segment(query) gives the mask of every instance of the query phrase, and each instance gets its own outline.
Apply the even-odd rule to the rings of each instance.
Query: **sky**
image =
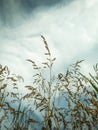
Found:
[[[97,38],[98,32],[98,0],[52,0],[48,1],[44,0],[43,1],[39,0],[7,0],[0,0],[0,64],[4,65],[8,65],[8,66],[13,73],[19,74],[24,77],[27,82],[31,81],[33,71],[31,65],[25,60],[30,59],[35,60],[39,65],[44,59],[44,45],[40,36],[41,34],[45,37],[47,41],[53,57],[56,57],[55,66],[54,64],[55,72],[53,73],[57,74],[60,72],[64,73],[67,67],[71,64],[79,60],[86,60],[81,64],[83,73],[87,73],[92,72],[92,66],[98,62],[97,57],[98,59],[98,51],[97,53],[98,45],[98,36]]]

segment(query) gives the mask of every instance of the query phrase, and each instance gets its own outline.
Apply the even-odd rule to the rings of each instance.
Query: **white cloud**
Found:
[[[90,51],[92,55],[94,46],[96,46],[97,42],[98,26],[98,4],[97,0],[82,0],[84,1],[78,0],[76,0],[67,6],[57,7],[49,9],[48,8],[44,10],[35,10],[35,16],[34,13],[28,21],[28,22],[19,27],[12,29],[6,29],[1,32],[0,33],[2,37],[6,41],[2,40],[1,44],[0,52],[1,51],[7,52],[1,54],[0,57],[3,61],[0,63],[7,64],[12,67],[10,68],[14,70],[15,70],[24,75],[25,78],[29,79],[28,75],[31,73],[29,63],[25,62],[25,59],[30,58],[36,60],[37,60],[38,63],[43,60],[43,51],[44,45],[42,45],[42,41],[40,37],[42,33],[46,38],[48,42],[52,52],[57,59],[55,68],[56,72],[62,71],[66,65],[70,64],[78,60],[85,59],[85,64],[83,67],[84,71],[86,69],[87,73],[90,69],[90,67],[88,67],[92,62],[96,61],[97,63],[97,59],[93,60],[95,58],[90,56]],[[16,64],[21,67],[17,68]],[[95,53],[97,56],[97,50]],[[11,53],[11,55],[8,54]]]

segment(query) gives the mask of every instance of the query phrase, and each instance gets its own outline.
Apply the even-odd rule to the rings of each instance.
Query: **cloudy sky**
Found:
[[[8,65],[11,71],[21,75],[28,81],[31,79],[32,75],[31,70],[31,65],[25,59],[30,59],[35,60],[38,64],[43,61],[44,57],[44,46],[40,37],[40,35],[44,35],[47,40],[52,53],[55,58],[56,56],[55,69],[54,73],[63,72],[69,65],[78,60],[86,60],[82,65],[82,69],[85,74],[92,70],[91,66],[98,62],[98,25],[98,0],[43,0],[0,0],[0,64],[4,65]]]

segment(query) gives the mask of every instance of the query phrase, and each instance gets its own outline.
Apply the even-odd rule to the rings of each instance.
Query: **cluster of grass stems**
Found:
[[[90,74],[90,78],[87,77],[81,73],[80,72],[80,65],[82,61],[79,61],[73,64],[67,69],[65,73],[60,73],[56,76],[53,75],[53,65],[56,59],[56,58],[52,57],[51,53],[46,40],[45,40],[44,36],[41,36],[42,39],[45,47],[46,52],[45,53],[46,61],[42,62],[42,65],[40,66],[37,65],[36,62],[30,59],[26,60],[31,63],[32,67],[35,71],[35,73],[33,76],[33,81],[32,85],[28,85],[24,86],[24,89],[26,89],[27,93],[23,94],[20,93],[18,89],[19,89],[19,83],[24,79],[20,76],[19,76],[11,74],[7,66],[4,66],[0,65],[0,129],[3,130],[58,130],[97,130],[98,128],[98,67],[97,63],[94,67],[95,73],[97,75],[93,76],[94,75]],[[10,92],[9,88],[11,88]]]

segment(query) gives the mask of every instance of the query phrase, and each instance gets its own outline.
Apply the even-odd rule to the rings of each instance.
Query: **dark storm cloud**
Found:
[[[10,25],[18,21],[16,21],[17,17],[19,20],[23,14],[22,13],[20,3],[14,0],[0,0],[0,23],[3,25],[10,24]]]
[[[27,11],[31,11],[35,9],[35,8],[42,7],[49,7],[59,4],[66,4],[66,5],[72,1],[73,0],[27,0],[29,1],[25,0],[21,0],[22,4],[24,9],[27,9]]]
[[[61,5],[66,4],[66,5],[72,1],[73,0],[0,0],[0,24],[3,25],[17,25],[21,23],[23,21],[25,21],[28,16],[37,8],[44,7],[42,8],[47,7],[52,7],[56,5],[60,5],[61,3]]]

